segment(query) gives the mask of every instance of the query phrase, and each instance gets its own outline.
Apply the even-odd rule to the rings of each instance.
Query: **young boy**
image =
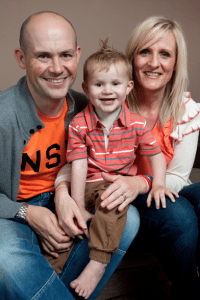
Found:
[[[71,283],[71,287],[75,289],[76,293],[86,299],[91,295],[103,274],[112,254],[117,250],[126,222],[126,214],[128,206],[120,212],[118,208],[110,210],[101,207],[101,195],[107,188],[109,184],[103,181],[101,174],[103,171],[112,174],[128,175],[131,176],[136,174],[137,169],[134,163],[137,150],[141,154],[149,157],[151,163],[153,176],[152,191],[152,196],[164,194],[170,194],[172,199],[174,193],[165,188],[165,180],[166,164],[164,156],[156,142],[146,126],[145,120],[140,116],[129,110],[125,101],[127,96],[133,87],[132,74],[132,66],[125,56],[121,53],[108,46],[107,39],[100,49],[86,60],[84,67],[84,81],[82,86],[90,101],[87,107],[73,119],[69,126],[67,153],[67,162],[72,163],[71,170],[71,197],[75,200],[79,207],[83,216],[87,220],[92,219],[89,230],[90,261],[79,277]],[[95,212],[94,216],[90,213],[95,207]]]

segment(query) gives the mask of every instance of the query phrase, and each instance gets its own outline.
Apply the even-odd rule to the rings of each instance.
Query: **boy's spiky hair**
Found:
[[[132,80],[132,65],[128,58],[121,52],[118,51],[112,47],[108,44],[109,37],[107,37],[104,41],[100,39],[100,49],[96,52],[90,56],[89,56],[85,62],[83,69],[83,73],[84,82],[87,82],[89,74],[90,73],[98,70],[99,71],[107,71],[111,68],[110,67],[112,64],[123,63],[126,69],[127,69],[127,73],[129,80]]]

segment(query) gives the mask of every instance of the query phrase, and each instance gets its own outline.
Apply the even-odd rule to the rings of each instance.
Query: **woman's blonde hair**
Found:
[[[169,120],[172,118],[173,122],[173,126],[175,126],[178,120],[181,111],[182,101],[183,95],[187,88],[188,83],[187,64],[187,50],[185,40],[183,35],[182,30],[177,22],[168,20],[168,19],[161,17],[150,17],[140,24],[134,31],[132,36],[127,45],[126,52],[127,57],[132,61],[133,69],[133,79],[134,77],[134,61],[135,57],[138,52],[144,45],[152,40],[152,44],[156,42],[164,36],[162,35],[168,31],[172,31],[174,35],[176,42],[176,62],[175,69],[173,73],[172,77],[166,87],[162,104],[159,116],[160,124],[161,128]],[[136,93],[134,88],[129,95],[128,98],[129,107],[135,111],[139,113],[137,105]],[[161,33],[157,40],[155,40],[156,33]]]

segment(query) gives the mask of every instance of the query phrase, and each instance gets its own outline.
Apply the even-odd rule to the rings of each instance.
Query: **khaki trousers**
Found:
[[[103,181],[99,182],[93,183],[87,183],[85,190],[85,207],[87,211],[92,212],[93,209],[95,209],[95,213],[91,221],[89,229],[89,235],[90,259],[101,262],[106,264],[109,263],[112,253],[116,252],[119,246],[120,242],[126,223],[128,206],[121,212],[118,211],[118,207],[111,210],[107,210],[107,208],[102,208],[100,205],[102,201],[101,198],[102,193],[108,188],[109,184]],[[44,254],[44,255],[53,267],[57,274],[60,274],[64,265],[68,258],[72,248],[69,251],[59,254],[58,258],[54,258],[48,254]]]

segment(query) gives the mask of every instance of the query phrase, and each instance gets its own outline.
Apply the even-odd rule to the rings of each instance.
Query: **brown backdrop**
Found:
[[[77,32],[78,38],[78,43],[82,49],[82,54],[79,66],[78,76],[74,85],[74,89],[81,91],[82,73],[82,67],[86,58],[98,48],[99,39],[103,39],[110,34],[110,41],[116,49],[124,51],[127,42],[135,26],[149,16],[158,15],[166,17],[180,22],[184,31],[188,47],[188,61],[190,85],[189,88],[193,98],[200,103],[199,91],[200,92],[200,78],[199,74],[200,68],[200,0],[115,0],[36,0],[32,1],[24,0],[1,0],[0,5],[0,65],[1,71],[0,90],[4,89],[16,83],[19,78],[24,75],[24,71],[19,68],[14,58],[13,52],[15,47],[19,45],[18,40],[20,27],[23,21],[32,13],[44,10],[50,10],[62,14],[72,22]]]

